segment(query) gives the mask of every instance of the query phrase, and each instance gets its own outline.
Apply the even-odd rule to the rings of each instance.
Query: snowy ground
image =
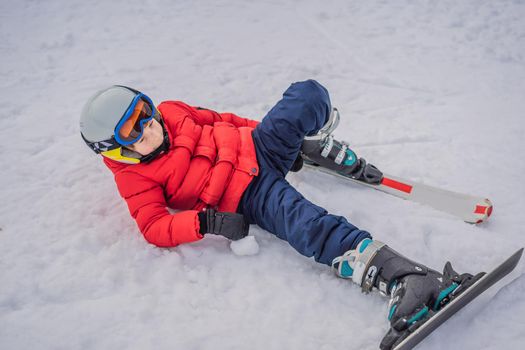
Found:
[[[490,197],[496,205],[490,222],[474,227],[442,213],[367,189],[347,186],[340,180],[306,170],[288,177],[307,198],[348,219],[412,258],[439,269],[448,258],[461,270],[487,270],[525,243],[524,161],[525,143],[525,3],[521,1],[287,1],[25,1],[3,0],[0,4],[0,178],[2,182],[0,209],[0,349],[375,349],[386,329],[386,300],[378,295],[364,296],[356,286],[335,277],[328,268],[299,255],[284,242],[257,228],[251,229],[261,247],[256,255],[237,256],[223,238],[209,239],[172,249],[159,249],[144,242],[116,189],[110,173],[82,142],[77,128],[82,103],[96,90],[114,82],[137,87],[157,101],[175,99],[260,120],[291,82],[314,77],[325,85],[344,118],[336,134],[349,141],[360,154],[388,172],[430,184]],[[437,331],[420,349],[521,349],[525,340],[525,270],[523,262],[506,282],[517,279],[497,293],[493,292]]]

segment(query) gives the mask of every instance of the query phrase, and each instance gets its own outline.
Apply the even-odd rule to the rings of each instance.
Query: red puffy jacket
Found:
[[[251,132],[259,122],[239,117],[230,113],[218,113],[207,109],[195,108],[178,101],[165,101],[158,106],[170,139],[169,151],[160,155],[150,163],[124,164],[104,157],[104,162],[113,173],[121,196],[126,200],[129,210],[147,241],[160,247],[172,247],[182,243],[195,241],[202,238],[199,229],[198,211],[206,207],[213,207],[220,211],[235,212],[242,194],[254,176],[258,175],[259,170]],[[181,211],[172,214],[168,212],[167,207]]]

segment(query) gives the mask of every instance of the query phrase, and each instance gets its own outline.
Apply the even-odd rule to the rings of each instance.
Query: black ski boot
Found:
[[[358,158],[355,153],[349,148],[347,143],[335,140],[332,133],[338,125],[340,117],[338,110],[334,108],[326,125],[322,127],[316,135],[305,137],[302,146],[301,152],[306,162],[333,170],[343,175],[372,184],[377,184],[381,182],[382,178],[382,174],[376,167],[371,164],[367,164],[364,158]]]
[[[456,297],[485,274],[481,272],[475,276],[468,274],[459,274],[453,270],[450,261],[446,263],[442,274],[423,265],[409,260],[381,242],[365,239],[359,244],[355,250],[350,250],[343,255],[334,259],[332,266],[339,277],[350,278],[361,287],[363,292],[368,293],[374,288],[378,289],[382,295],[390,296],[388,317],[391,327],[381,342],[381,349],[390,349],[416,329],[446,304]]]

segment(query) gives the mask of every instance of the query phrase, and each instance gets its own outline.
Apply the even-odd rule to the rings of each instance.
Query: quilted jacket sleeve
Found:
[[[199,222],[196,210],[187,210],[172,214],[168,213],[167,206],[162,187],[150,180],[138,174],[131,172],[116,173],[115,178],[120,194],[126,201],[130,212],[132,216],[136,221],[140,230],[148,242],[160,247],[173,247],[180,244],[199,240],[203,237],[199,232]]]

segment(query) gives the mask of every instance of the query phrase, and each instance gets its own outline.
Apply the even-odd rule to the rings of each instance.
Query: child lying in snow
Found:
[[[405,258],[381,242],[372,240],[369,232],[359,229],[342,217],[329,214],[326,210],[310,202],[284,179],[288,171],[301,169],[303,157],[319,165],[371,183],[379,183],[382,175],[376,168],[359,158],[343,143],[333,139],[331,133],[338,123],[338,112],[332,108],[327,90],[315,80],[293,83],[285,92],[282,98],[260,122],[243,118],[231,113],[221,113],[175,101],[165,101],[156,107],[147,96],[129,87],[113,86],[98,92],[89,99],[82,112],[80,123],[81,135],[91,149],[102,156],[105,164],[114,174],[118,189],[147,241],[161,247],[170,247],[202,239],[208,234],[221,235],[234,241],[247,236],[249,224],[255,224],[285,240],[300,253],[321,263],[331,265],[338,276],[351,279],[367,292],[376,286],[383,294],[391,296],[389,319],[399,332],[424,316],[425,307],[435,307],[459,286],[469,285],[478,278],[468,274],[459,275],[447,265],[442,274]],[[391,329],[383,340],[384,347],[389,348],[398,338],[400,333]],[[174,214],[168,212],[167,207],[180,211]]]

